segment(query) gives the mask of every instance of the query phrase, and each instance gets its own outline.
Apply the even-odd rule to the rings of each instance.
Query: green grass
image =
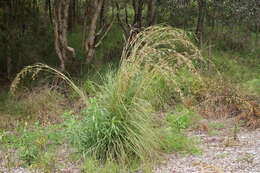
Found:
[[[144,100],[139,99],[137,100],[132,96],[133,88],[129,87],[125,91],[120,91],[118,84],[112,77],[109,77],[107,83],[101,88],[101,92],[95,98],[91,99],[89,107],[84,111],[85,118],[80,123],[77,128],[72,136],[77,137],[78,141],[78,148],[84,153],[100,160],[104,160],[115,159],[123,163],[127,164],[128,160],[137,158],[143,160],[153,157],[150,155],[156,154],[155,150],[156,148],[156,133],[154,132],[151,113],[153,112],[151,105]]]
[[[10,158],[17,158],[16,163],[24,167],[31,167],[42,170],[46,172],[52,172],[56,167],[57,158],[56,157],[56,151],[59,146],[64,143],[64,136],[60,127],[61,126],[53,125],[46,127],[41,127],[39,123],[36,123],[33,128],[25,127],[23,126],[17,127],[16,131],[12,133],[6,131],[1,133],[0,144],[6,149],[2,151],[7,153],[9,149],[14,151]]]
[[[197,154],[201,152],[197,145],[197,143],[196,139],[191,138],[185,135],[185,129],[190,128],[195,128],[198,122],[201,118],[201,117],[192,111],[182,106],[179,106],[175,108],[173,112],[170,112],[166,115],[166,119],[165,126],[160,133],[160,134],[164,134],[161,136],[161,146],[165,152],[179,152],[185,154]]]
[[[105,163],[105,165],[101,166],[100,165],[98,161],[90,158],[85,160],[81,167],[81,172],[84,173],[115,173],[126,173],[119,165],[115,163],[110,161],[110,162]]]
[[[245,90],[246,90],[254,95],[260,95],[260,78],[255,78],[251,80],[249,80],[243,84],[244,91]]]
[[[231,52],[214,51],[211,58],[217,68],[221,73],[222,71],[223,76],[234,81],[235,82],[241,82],[258,77],[260,73],[259,67],[259,62],[258,58],[253,55],[251,56],[253,57],[247,57],[242,54]],[[245,64],[244,59],[251,59],[251,62],[247,60],[247,64]]]

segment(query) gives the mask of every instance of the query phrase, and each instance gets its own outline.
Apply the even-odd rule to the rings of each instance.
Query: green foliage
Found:
[[[33,78],[41,71],[46,71],[57,75],[64,80],[80,95],[87,107],[82,113],[82,117],[73,117],[69,111],[64,114],[65,121],[63,125],[65,129],[63,137],[68,140],[86,157],[90,157],[107,164],[111,160],[128,166],[135,160],[140,163],[155,161],[158,157],[158,152],[162,149],[169,152],[176,151],[187,151],[192,153],[196,151],[192,140],[183,135],[182,130],[190,126],[192,117],[190,111],[186,110],[181,111],[182,116],[169,116],[166,127],[160,127],[155,120],[156,110],[160,110],[171,100],[177,102],[181,102],[185,96],[195,94],[200,88],[201,79],[198,68],[194,63],[195,61],[204,63],[199,51],[192,43],[186,33],[181,30],[172,28],[167,26],[155,26],[147,29],[127,44],[123,52],[121,64],[117,72],[112,71],[108,72],[106,78],[102,77],[95,82],[91,79],[86,82],[86,89],[91,97],[87,97],[84,92],[71,81],[68,77],[56,70],[46,65],[40,64],[27,67],[19,73],[12,85],[12,91],[15,91],[22,77],[31,72]],[[40,154],[46,150],[46,146],[50,136],[45,136],[39,131],[35,136],[31,134],[24,137],[21,158],[31,165]],[[26,144],[36,147],[32,151],[28,151]],[[144,170],[149,170],[144,165]]]
[[[68,36],[68,41],[70,46],[74,48],[75,48],[76,54],[76,60],[80,62],[81,61],[85,62],[84,61],[85,59],[83,45],[82,47],[84,37],[83,39],[82,29],[83,31],[82,27],[77,27],[75,31],[69,33]]]
[[[201,117],[193,111],[183,106],[177,106],[174,110],[174,111],[167,114],[166,119],[167,121],[170,125],[170,127],[175,129],[180,130],[185,129],[189,127],[195,127],[197,122],[201,119]]]
[[[249,33],[248,35],[248,31],[246,32],[241,29],[243,28],[236,28],[241,30],[239,31],[233,31],[229,29],[231,28],[227,28],[223,27],[221,31],[212,32],[212,31],[211,27],[208,31],[207,30],[205,35],[206,37],[211,39],[211,43],[218,49],[224,51],[237,51],[242,52],[240,51],[250,50],[253,45],[252,43],[252,39],[251,38]]]
[[[222,76],[227,79],[236,82],[242,83],[247,81],[251,79],[258,78],[260,73],[259,69],[259,59],[256,54],[258,52],[246,53],[242,53],[230,51],[224,51],[226,52],[220,51],[213,51],[211,56],[210,59],[214,64],[217,70],[223,74]]]
[[[194,154],[195,153],[199,153],[200,151],[196,145],[196,143],[194,139],[187,137],[184,133],[183,129],[194,127],[200,118],[199,116],[192,111],[184,107],[177,107],[174,111],[167,114],[166,119],[166,127],[161,129],[160,135],[161,134],[162,134],[161,139],[161,145],[162,149],[166,152],[173,152],[190,153]]]
[[[163,134],[161,138],[161,147],[163,151],[167,153],[171,153],[176,152],[184,154],[198,154],[201,152],[199,148],[195,145],[198,143],[194,142],[197,140],[188,137],[181,132],[174,130],[176,129],[168,128],[170,129],[165,129],[160,132],[162,134]]]
[[[46,170],[49,169],[53,169],[55,163],[54,159],[55,155],[55,147],[63,143],[63,135],[61,131],[58,131],[58,126],[51,126],[47,128],[41,128],[37,122],[33,130],[26,129],[28,127],[22,127],[18,129],[17,134],[3,134],[1,137],[0,144],[8,148],[12,148],[17,150],[19,158],[24,166],[31,166]]]
[[[124,45],[123,32],[119,25],[115,24],[114,24],[111,29],[110,31],[102,42],[102,46],[99,46],[97,49],[97,54],[96,56],[99,62],[102,58],[104,60],[102,61],[108,62],[112,60],[119,60],[121,52],[122,47],[123,43]]]
[[[245,89],[246,90],[250,92],[251,94],[260,95],[260,79],[254,79],[250,80],[244,83],[243,86]]]

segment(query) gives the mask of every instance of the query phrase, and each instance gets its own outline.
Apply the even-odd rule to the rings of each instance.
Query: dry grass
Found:
[[[167,26],[153,26],[146,29],[142,32],[136,35],[136,37],[128,42],[123,51],[121,59],[121,66],[119,72],[119,79],[123,81],[127,81],[135,76],[144,75],[146,81],[143,82],[145,88],[139,87],[143,90],[149,90],[149,86],[154,84],[154,82],[159,78],[163,80],[166,84],[169,90],[172,90],[167,94],[169,95],[173,94],[177,96],[178,94],[183,100],[183,96],[187,93],[182,89],[185,82],[189,81],[185,76],[180,74],[182,70],[186,70],[193,75],[192,78],[199,81],[203,83],[201,80],[200,73],[201,68],[198,64],[206,63],[205,62],[201,55],[199,50],[192,42],[187,33],[182,30],[174,28]],[[138,84],[142,86],[142,83]]]
[[[29,74],[31,74],[31,79],[34,81],[39,73],[40,72],[46,72],[50,74],[51,75],[57,76],[60,79],[64,81],[80,96],[83,101],[87,104],[88,102],[87,96],[85,94],[70,78],[64,74],[60,72],[60,71],[45,64],[43,64],[39,63],[31,66],[27,66],[18,73],[12,83],[10,88],[10,92],[13,96],[14,95],[17,88],[23,78],[24,78]]]
[[[260,127],[260,109],[259,104],[256,99],[257,98],[250,97],[244,94],[237,88],[230,84],[226,81],[222,80],[208,80],[208,86],[201,93],[202,97],[202,101],[197,105],[195,107],[201,115],[205,118],[210,119],[214,119],[231,118],[236,117],[237,121],[242,120],[245,122],[244,125],[251,128],[256,128]]]
[[[47,86],[43,87],[34,88],[32,92],[27,92],[23,91],[22,93],[17,93],[15,97],[10,97],[5,100],[3,107],[4,108],[0,116],[1,121],[0,128],[6,129],[16,127],[21,123],[26,122],[28,123],[37,121],[42,125],[46,125],[52,123],[57,123],[62,121],[60,115],[65,111],[67,103],[64,97],[56,91],[52,90]]]

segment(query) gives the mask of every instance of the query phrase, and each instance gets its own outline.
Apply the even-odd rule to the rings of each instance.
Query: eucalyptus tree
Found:
[[[84,31],[83,31],[85,36],[84,41],[85,59],[87,63],[91,62],[95,56],[96,48],[101,45],[102,42],[112,27],[114,20],[115,16],[114,15],[114,8],[112,5],[111,1],[107,0],[108,1],[102,0],[88,0],[90,1],[86,1],[86,19],[84,27]],[[106,20],[109,19],[109,21]],[[107,12],[110,11],[112,12]]]
[[[67,60],[68,62],[68,58],[73,57],[75,57],[75,52],[74,48],[68,46],[67,31],[68,33],[68,18],[69,10],[70,0],[54,0],[53,17],[54,30],[55,46],[56,51],[61,63],[60,66],[61,70],[64,71],[65,71],[65,66]]]

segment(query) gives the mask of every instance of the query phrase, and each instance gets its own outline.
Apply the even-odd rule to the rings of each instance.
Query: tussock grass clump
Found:
[[[100,160],[115,160],[125,163],[135,159],[143,161],[155,159],[160,149],[160,136],[157,123],[153,120],[156,108],[161,107],[166,103],[168,99],[181,100],[185,94],[184,82],[188,83],[190,79],[180,75],[184,70],[192,76],[192,80],[200,81],[200,76],[198,68],[195,64],[195,61],[203,61],[199,51],[192,43],[186,33],[181,30],[176,29],[166,26],[153,26],[140,33],[132,40],[127,43],[122,55],[121,65],[117,73],[108,76],[106,81],[103,86],[100,86],[100,91],[94,99],[92,99],[85,113],[86,117],[81,123],[76,134],[79,140],[78,145],[83,152],[91,155]],[[186,89],[190,86],[186,85]]]
[[[91,99],[89,107],[86,109],[85,113],[86,117],[84,118],[76,131],[77,139],[79,139],[78,146],[83,153],[92,155],[99,160],[116,160],[122,163],[129,164],[130,159],[139,159],[144,160],[153,158],[156,154],[156,149],[158,149],[157,142],[158,144],[156,129],[153,128],[153,123],[151,113],[154,112],[150,103],[143,99],[135,97],[136,88],[131,86],[123,90],[116,79],[109,77],[105,86],[101,87],[101,91],[95,98]]]

